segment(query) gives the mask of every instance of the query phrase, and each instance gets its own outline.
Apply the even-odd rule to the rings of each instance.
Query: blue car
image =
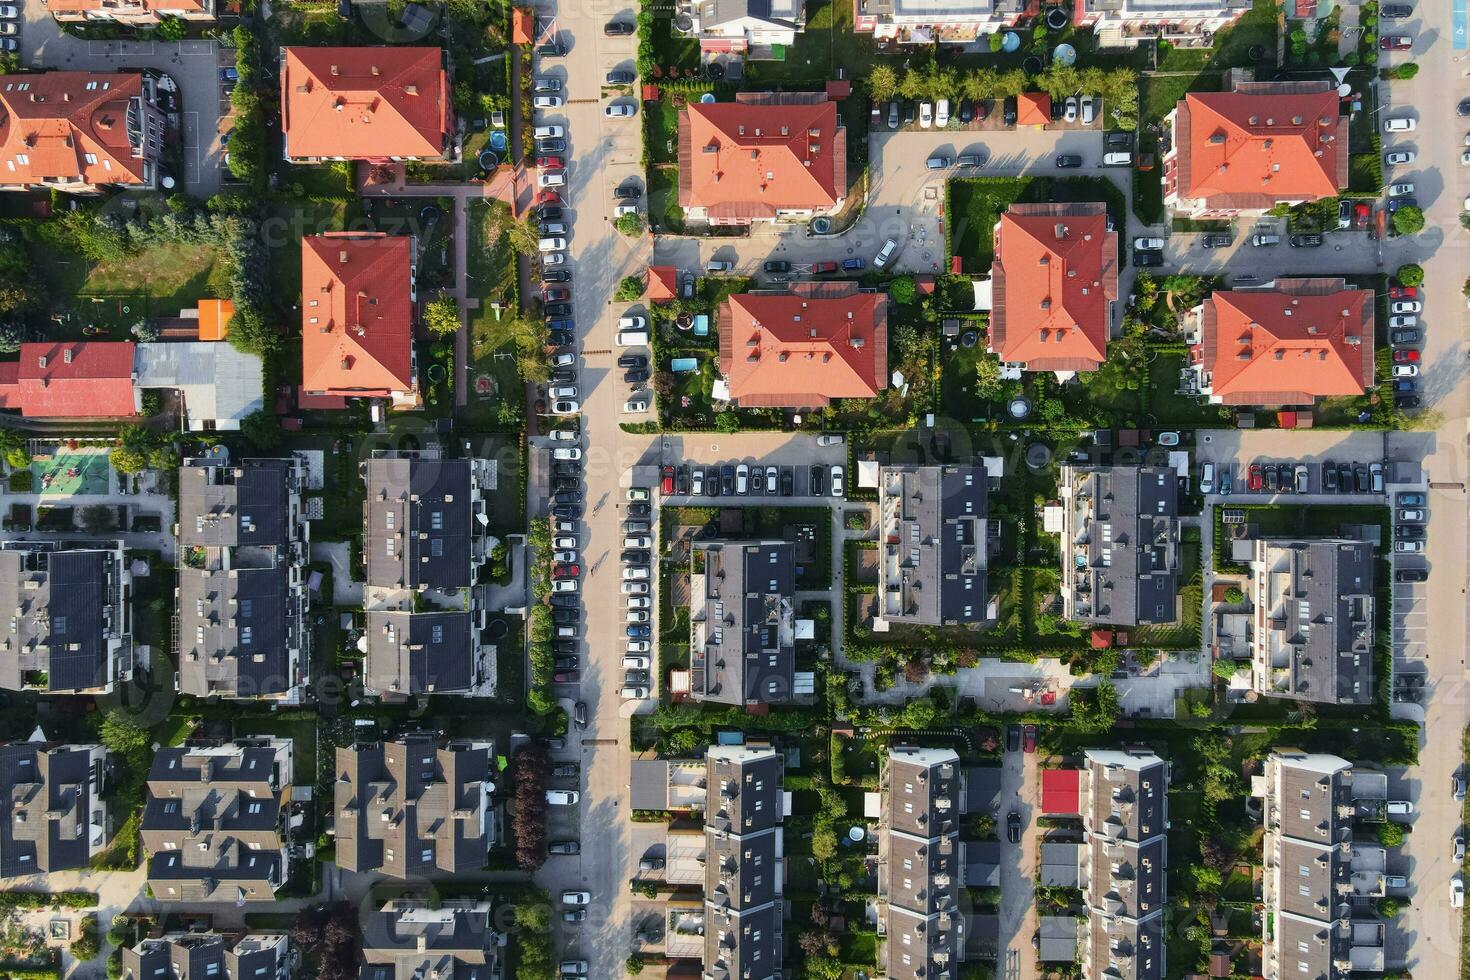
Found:
[[[629,625],[626,629],[627,637],[634,639],[647,639],[651,637],[651,625]]]
[[[866,262],[864,258],[848,258],[841,263],[844,270],[860,270],[865,268]]]
[[[563,319],[551,319],[547,321],[548,329],[554,331],[558,330],[570,332],[575,332],[574,320],[567,318]]]

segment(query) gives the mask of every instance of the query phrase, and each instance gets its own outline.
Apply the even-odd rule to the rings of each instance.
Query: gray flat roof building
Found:
[[[1168,767],[1164,761],[1148,750],[1088,750],[1082,783],[1083,799],[1081,809],[1087,840],[1079,852],[1079,880],[1083,888],[1089,930],[1081,945],[1083,976],[1135,980],[1163,980],[1165,973],[1164,935],[1166,896]]]
[[[742,706],[790,702],[795,695],[795,546],[788,542],[747,542],[719,541],[695,543],[692,554],[693,570],[690,577],[690,613],[691,647],[690,696],[695,700]]]
[[[245,738],[211,747],[161,748],[153,755],[141,825],[149,885],[156,899],[166,902],[270,902],[289,874],[286,846],[292,779],[292,742],[286,738]]]
[[[879,969],[889,980],[921,980],[956,973],[966,950],[965,921],[957,900],[966,881],[959,837],[959,821],[964,795],[964,777],[955,750],[896,746],[888,750],[880,777],[882,804],[879,833],[878,882]]]
[[[1263,695],[1334,704],[1369,704],[1373,701],[1374,545],[1366,541],[1333,538],[1310,540],[1255,539],[1252,543],[1250,598],[1254,611],[1250,641],[1253,689]]]
[[[1156,466],[1063,464],[1059,487],[1062,507],[1062,591],[1065,619],[1095,624],[1129,626],[1175,622],[1178,618],[1179,558],[1178,482],[1174,469]]]
[[[362,948],[364,962],[358,980],[418,980],[441,977],[457,980],[493,980],[501,975],[501,951],[506,938],[493,927],[490,902],[459,899],[445,900],[433,909],[424,901],[401,899],[388,902],[379,910],[364,914]]]
[[[7,878],[83,868],[106,846],[108,830],[108,804],[103,797],[107,752],[101,745],[66,745],[34,741],[0,746],[0,877]]]
[[[0,621],[10,625],[0,645],[0,689],[51,693],[106,693],[133,675],[134,657],[131,633],[131,577],[121,541],[67,547],[65,543],[11,540],[0,544]]]
[[[334,783],[336,863],[348,872],[377,872],[399,878],[440,873],[479,872],[485,868],[487,852],[495,840],[494,809],[491,799],[495,756],[492,742],[459,740],[439,744],[430,734],[414,734],[396,740],[337,748]]]
[[[874,631],[885,631],[890,624],[972,624],[985,622],[989,605],[987,579],[988,556],[987,477],[984,467],[968,466],[883,465],[879,474],[879,606]]]
[[[300,501],[307,473],[303,460],[293,459],[249,459],[233,464],[206,459],[187,460],[179,473],[178,577],[179,657],[180,690],[197,697],[298,699],[307,684],[309,664],[308,596],[302,573],[308,557],[309,530]]]
[[[784,761],[774,749],[749,746],[711,746],[706,755],[708,797],[705,808],[704,973],[705,980],[770,980],[782,974],[783,879]]]

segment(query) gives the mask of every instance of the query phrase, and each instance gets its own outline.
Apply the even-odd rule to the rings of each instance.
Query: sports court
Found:
[[[81,495],[105,495],[111,491],[111,470],[107,451],[103,448],[74,450],[59,447],[53,456],[34,456],[31,463],[35,491],[44,495],[70,496]]]

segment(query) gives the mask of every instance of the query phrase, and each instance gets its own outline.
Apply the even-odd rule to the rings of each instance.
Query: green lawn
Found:
[[[469,294],[479,301],[479,307],[469,313],[470,359],[467,376],[469,386],[468,403],[460,413],[461,420],[475,429],[519,429],[524,419],[524,391],[516,357],[515,339],[502,327],[492,304],[501,304],[501,318],[513,316],[518,304],[517,261],[506,240],[498,235],[498,226],[509,218],[507,205],[498,201],[477,201],[470,205],[468,234]]]
[[[281,185],[295,195],[317,198],[347,199],[355,194],[353,165],[345,160],[331,163],[315,165],[281,164]]]
[[[648,168],[648,191],[650,222],[654,231],[681,233],[684,228],[684,212],[678,201],[678,167],[672,164]]]
[[[1158,352],[1148,366],[1146,400],[1146,418],[1150,424],[1169,427],[1225,426],[1228,422],[1230,412],[1218,405],[1200,405],[1195,398],[1176,394],[1181,371],[1186,362],[1186,354],[1171,352]]]
[[[295,302],[301,291],[301,238],[328,232],[345,230],[356,211],[357,205],[344,200],[315,201],[277,196],[267,201],[267,217],[262,230],[271,252],[272,281],[278,288],[278,294]]]
[[[833,78],[838,67],[844,68],[851,79],[863,80],[873,65],[884,58],[870,34],[858,34],[853,28],[853,5],[842,0],[813,0],[807,4],[808,23],[805,30],[797,36],[796,43],[784,51],[784,60],[746,60],[746,80],[748,88],[801,85],[818,86]]]
[[[314,714],[303,711],[292,711],[276,715],[259,716],[255,715],[241,717],[234,723],[234,736],[257,735],[267,735],[284,737],[292,739],[293,765],[293,785],[314,785],[318,782],[317,719]]]
[[[645,145],[650,165],[676,164],[678,160],[678,110],[670,96],[666,95],[658,101],[644,103],[644,123]]]

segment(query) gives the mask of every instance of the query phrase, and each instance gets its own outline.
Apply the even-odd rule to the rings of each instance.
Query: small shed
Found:
[[[645,297],[651,302],[666,302],[677,298],[678,292],[678,270],[672,266],[650,266]]]
[[[1040,942],[1039,959],[1043,962],[1074,962],[1077,958],[1079,927],[1079,918],[1070,916],[1044,916],[1039,918],[1039,934]]]
[[[1017,97],[1017,127],[1033,126],[1038,127],[1049,125],[1051,119],[1051,101],[1048,94],[1037,92],[1024,92]]]
[[[512,24],[512,42],[517,45],[534,43],[535,25],[534,13],[531,9],[517,6],[513,9]]]
[[[1056,887],[1075,888],[1079,886],[1078,855],[1080,844],[1073,842],[1043,842],[1041,846],[1041,861],[1040,880],[1043,885]]]
[[[1041,798],[1043,814],[1063,816],[1080,815],[1081,783],[1082,771],[1077,769],[1048,769],[1041,772],[1042,794]]]

